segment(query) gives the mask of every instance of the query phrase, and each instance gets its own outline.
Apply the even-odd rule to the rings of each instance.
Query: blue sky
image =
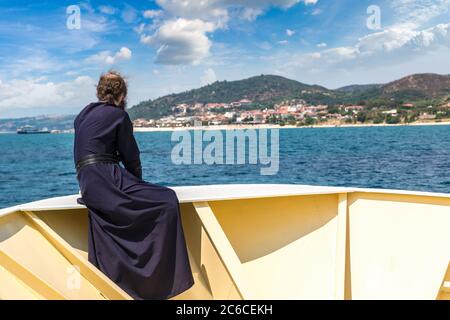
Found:
[[[318,84],[331,88],[357,83],[375,83],[388,82],[409,74],[423,72],[450,73],[450,0],[382,0],[378,1],[322,0],[199,0],[113,1],[45,1],[1,0],[0,5],[0,118],[40,115],[77,113],[86,104],[95,99],[95,84],[101,72],[114,68],[126,75],[130,84],[129,106],[133,105],[143,100],[198,87],[216,80],[236,80],[260,74],[277,74],[311,84]],[[74,4],[80,11],[80,17],[67,14],[67,8]],[[380,13],[379,20],[373,18],[378,9]],[[73,26],[79,21],[80,28],[67,28]]]

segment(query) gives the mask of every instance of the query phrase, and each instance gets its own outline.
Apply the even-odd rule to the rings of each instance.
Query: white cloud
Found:
[[[256,18],[262,14],[263,14],[264,10],[262,8],[258,8],[246,7],[248,8],[243,8],[239,17],[245,20],[252,21],[256,20]]]
[[[322,9],[318,8],[314,9],[311,13],[312,16],[313,14],[313,16],[321,14],[323,12]]]
[[[201,81],[202,85],[207,85],[215,82],[216,80],[217,82],[217,77],[215,71],[211,68],[207,68],[209,69],[206,69],[201,77]]]
[[[141,35],[141,42],[151,45],[157,49],[156,62],[164,64],[196,64],[209,55],[211,44],[207,34],[219,29],[224,29],[232,16],[242,19],[249,20],[253,20],[266,11],[269,7],[280,7],[286,9],[291,7],[301,2],[307,5],[315,4],[318,0],[211,0],[207,1],[189,0],[157,0],[157,3],[163,10],[168,19],[159,23],[159,28],[151,35],[143,34],[144,27],[136,29]],[[147,16],[151,18],[155,15],[154,10],[150,10]],[[289,30],[288,34],[294,31]]]
[[[107,5],[103,5],[99,7],[99,11],[104,14],[111,15],[115,14],[117,11],[118,10],[114,7]]]
[[[45,52],[36,51],[32,53],[34,54],[27,57],[19,57],[11,61],[7,64],[2,66],[2,71],[1,69],[3,75],[8,74],[12,75],[14,77],[24,76],[35,73],[42,74],[46,74],[59,71],[64,68],[64,63],[50,56]]]
[[[288,73],[309,70],[323,71],[325,73],[337,68],[350,70],[352,68],[358,67],[373,68],[377,66],[387,67],[393,65],[409,61],[426,53],[432,53],[442,48],[450,48],[450,23],[446,24],[440,24],[430,28],[419,31],[397,26],[383,31],[370,34],[359,39],[354,46],[340,47],[326,49],[321,51],[308,54],[301,54],[293,55],[286,64],[286,57],[280,58],[281,69]]]
[[[127,23],[134,23],[138,16],[138,11],[133,7],[127,4],[123,10],[121,16],[124,22],[125,21]]]
[[[165,21],[157,31],[151,36],[141,35],[141,42],[149,45],[157,49],[156,62],[162,64],[176,65],[181,64],[196,64],[209,55],[209,51],[211,46],[211,42],[206,34],[215,30],[216,26],[212,23],[203,21],[198,19],[190,20],[179,18]]]
[[[173,16],[177,17],[181,17],[187,19],[199,19],[206,20],[210,21],[228,17],[228,12],[224,3],[226,1],[213,0],[209,1],[187,0],[157,0],[157,4],[167,12]]]
[[[310,74],[321,75],[337,74],[341,71],[349,75],[359,69],[368,71],[383,68],[393,68],[430,54],[439,57],[438,52],[442,52],[450,48],[450,23],[437,25],[433,27],[420,29],[420,25],[430,21],[435,17],[449,11],[450,7],[450,0],[421,0],[417,1],[407,0],[390,1],[397,17],[396,24],[387,27],[382,31],[375,32],[359,38],[353,46],[337,47],[327,49],[326,43],[316,44],[321,50],[311,53],[291,54],[289,58],[283,54],[274,59],[279,66],[277,70],[285,75],[300,74]]]
[[[12,110],[20,108],[24,109],[31,108],[65,107],[70,106],[80,106],[88,103],[94,99],[95,95],[95,83],[92,78],[85,76],[81,76],[72,81],[56,83],[47,81],[43,78],[20,80],[16,79],[8,82],[0,82],[0,111]]]
[[[407,28],[394,27],[381,32],[368,35],[360,39],[356,47],[361,55],[370,55],[395,53],[396,54],[401,50],[403,54],[407,53],[414,54],[420,51],[427,50],[431,50],[441,45],[446,46],[450,46],[450,23],[446,24],[440,24],[430,28],[418,31]]]
[[[260,43],[259,42],[258,47],[264,50],[268,50],[272,49],[272,45],[269,42],[265,41]]]
[[[276,42],[281,45],[286,45],[290,42],[287,40],[283,40]]]
[[[286,35],[290,37],[293,36],[296,32],[292,30],[288,29],[286,29]]]
[[[102,16],[94,16],[90,17],[82,17],[81,24],[82,22],[82,26],[80,30],[85,31],[96,33],[102,33],[108,31],[110,31],[111,27],[111,25],[108,21],[106,17]]]
[[[93,55],[89,57],[85,60],[87,63],[112,65],[118,63],[119,61],[126,60],[130,60],[132,57],[132,51],[126,47],[122,47],[119,51],[112,55],[110,51],[103,51],[97,54]]]
[[[207,1],[191,0],[156,0],[159,6],[172,15],[189,19],[194,19],[215,20],[220,19],[224,21],[228,20],[230,9],[241,9],[242,11],[240,16],[246,19],[253,19],[258,15],[262,14],[266,10],[271,7],[279,7],[287,9],[301,2],[305,3],[307,5],[313,5],[317,3],[317,0],[211,0]]]
[[[14,35],[15,39],[21,39],[28,51],[34,50],[47,51],[52,52],[53,49],[66,53],[70,55],[95,47],[102,41],[102,37],[107,34],[116,32],[117,26],[113,19],[109,19],[103,15],[96,14],[91,15],[83,10],[82,17],[81,29],[77,30],[71,30],[64,28],[50,28],[44,25],[34,25],[18,23],[0,23],[0,33],[9,32]],[[6,25],[11,31],[5,30]],[[30,56],[35,55],[32,52]]]
[[[121,60],[127,60],[131,59],[132,55],[132,51],[126,47],[122,47],[115,55],[112,59],[109,59],[111,63],[114,63]]]
[[[336,48],[332,48],[321,52],[320,55],[319,59],[322,59],[322,61],[326,61],[327,64],[334,64],[341,63],[345,61],[350,60],[357,58],[360,52],[356,48],[352,47],[338,47]]]
[[[414,26],[414,28],[420,27],[428,22],[434,18],[449,13],[450,9],[450,0],[389,0],[390,7],[393,9],[397,17],[398,24],[408,24]]]
[[[80,6],[82,10],[90,14],[94,14],[95,10],[90,3],[86,2],[80,2],[78,5]]]
[[[143,17],[151,19],[159,17],[163,14],[163,11],[161,10],[146,10],[143,13]]]
[[[145,23],[141,23],[141,24],[138,25],[140,26],[135,27],[134,30],[136,33],[141,34],[143,33],[146,27],[146,24]]]

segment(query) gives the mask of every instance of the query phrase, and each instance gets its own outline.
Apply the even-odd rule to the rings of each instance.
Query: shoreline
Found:
[[[418,122],[406,124],[353,124],[331,125],[333,124],[323,125],[302,126],[288,125],[283,126],[268,124],[264,124],[252,125],[248,124],[242,125],[235,124],[231,125],[216,125],[210,126],[188,127],[134,127],[134,132],[165,132],[199,130],[236,130],[259,129],[299,129],[322,128],[351,128],[374,127],[387,127],[410,126],[437,126],[450,125],[450,121],[445,121],[443,122]]]
[[[437,122],[417,122],[405,124],[355,124],[344,124],[336,125],[330,124],[322,125],[302,126],[288,125],[282,126],[271,124],[260,124],[252,125],[248,124],[242,125],[237,124],[229,125],[217,125],[193,127],[134,127],[134,132],[168,132],[179,131],[202,130],[216,130],[220,131],[225,130],[269,129],[307,129],[330,128],[353,128],[376,127],[387,127],[410,126],[441,126],[450,125],[450,119],[449,121]],[[0,134],[18,134],[14,131],[8,132],[4,131],[0,131]],[[63,133],[49,133],[52,134],[65,134]],[[72,132],[67,134],[73,134]]]

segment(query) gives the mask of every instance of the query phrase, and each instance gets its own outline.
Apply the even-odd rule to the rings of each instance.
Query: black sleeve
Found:
[[[133,126],[128,114],[126,113],[125,117],[120,124],[118,128],[117,135],[117,148],[119,155],[119,157],[126,169],[131,173],[140,179],[142,179],[142,171],[140,159],[140,152],[133,133]]]

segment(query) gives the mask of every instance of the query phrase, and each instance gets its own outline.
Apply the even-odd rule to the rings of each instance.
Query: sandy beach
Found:
[[[195,130],[236,130],[259,129],[291,129],[298,128],[296,129],[319,128],[338,128],[361,127],[380,127],[403,126],[429,126],[450,125],[450,120],[446,121],[440,122],[417,122],[406,124],[346,124],[334,125],[330,124],[307,126],[302,126],[300,127],[292,125],[288,125],[282,126],[271,124],[266,124],[252,125],[248,124],[219,125],[206,126],[192,127],[135,127],[134,130],[136,132],[155,132],[172,131]]]

